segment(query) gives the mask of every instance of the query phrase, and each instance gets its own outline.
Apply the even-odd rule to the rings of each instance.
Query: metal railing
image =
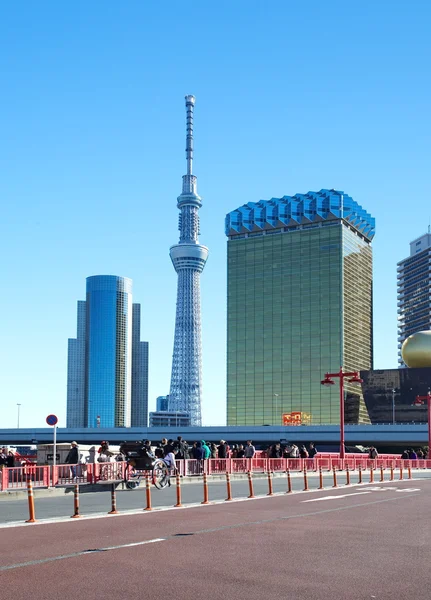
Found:
[[[191,460],[177,460],[176,465],[179,475],[183,477],[192,477],[204,474],[211,475],[239,474],[256,473],[282,473],[287,471],[294,472],[311,472],[341,470],[355,471],[359,469],[388,469],[392,468],[431,469],[431,460],[420,459],[414,460],[401,459],[396,455],[382,455],[375,459],[370,459],[366,456],[354,454],[348,455],[344,460],[335,455],[317,455],[314,459],[286,458],[256,458]],[[125,462],[93,463],[82,465],[58,465],[54,468],[50,466],[27,465],[13,468],[3,468],[0,472],[0,491],[8,491],[26,488],[27,482],[30,478],[35,488],[55,486],[65,486],[77,483],[81,485],[120,482],[128,478],[127,466]]]

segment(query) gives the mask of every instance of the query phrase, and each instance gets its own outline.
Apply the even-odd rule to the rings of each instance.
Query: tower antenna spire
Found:
[[[195,97],[192,95],[188,95],[185,97],[186,107],[186,149],[187,171],[187,175],[192,175],[193,171],[193,121],[194,113]]]

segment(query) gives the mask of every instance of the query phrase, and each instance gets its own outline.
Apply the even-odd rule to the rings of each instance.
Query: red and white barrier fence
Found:
[[[336,456],[319,455],[312,459],[270,459],[266,458],[238,459],[176,460],[177,473],[184,477],[207,475],[215,475],[259,473],[308,472],[343,470],[353,471],[375,469],[405,469],[431,469],[431,460],[405,460],[392,455],[383,455],[376,459],[369,459],[366,455],[349,455],[343,460]],[[82,465],[58,465],[54,468],[50,466],[27,465],[13,468],[3,468],[0,472],[0,491],[23,489],[27,487],[27,482],[31,480],[33,488],[40,487],[71,485],[77,483],[81,485],[87,484],[120,482],[128,478],[127,466],[124,461],[114,463],[93,463]]]

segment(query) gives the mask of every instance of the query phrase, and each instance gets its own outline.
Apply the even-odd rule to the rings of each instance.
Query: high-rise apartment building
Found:
[[[202,369],[201,336],[200,276],[204,268],[208,255],[208,249],[199,243],[198,236],[200,232],[199,219],[199,210],[203,204],[197,192],[197,177],[192,174],[193,156],[193,114],[195,102],[194,96],[188,94],[185,98],[186,104],[186,146],[187,174],[183,176],[182,192],[177,201],[177,206],[180,211],[179,225],[180,235],[179,243],[170,248],[170,256],[178,277],[175,329],[169,401],[169,411],[176,413],[185,412],[189,414],[191,426],[201,426]]]
[[[410,256],[398,263],[397,273],[398,303],[398,361],[400,366],[405,366],[401,354],[401,347],[405,339],[415,332],[431,329],[431,233],[429,232],[410,242]]]
[[[132,303],[132,281],[128,278],[106,275],[87,277],[86,301],[78,301],[78,316],[77,339],[69,339],[68,350],[67,421],[67,427],[117,427],[146,426],[148,410],[148,342],[140,342],[140,305]]]
[[[284,415],[285,422],[305,422],[315,424],[339,423],[339,392],[336,385],[331,390],[320,384],[325,372],[337,372],[342,364],[347,371],[372,369],[372,254],[371,241],[374,235],[374,219],[348,195],[336,190],[322,190],[316,193],[312,192],[246,204],[226,216],[226,233],[228,240],[227,373],[227,425],[282,424]],[[346,388],[346,422],[369,422],[361,391],[351,385]]]

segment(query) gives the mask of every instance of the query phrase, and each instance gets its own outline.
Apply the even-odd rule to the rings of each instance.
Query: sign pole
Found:
[[[52,484],[54,488],[55,486],[55,480],[56,458],[56,432],[58,420],[57,416],[53,414],[51,414],[46,417],[46,423],[54,428],[53,435],[53,463],[52,480]]]
[[[55,487],[55,482],[56,462],[56,437],[57,425],[54,425],[53,438],[53,472],[52,479],[53,487]]]

